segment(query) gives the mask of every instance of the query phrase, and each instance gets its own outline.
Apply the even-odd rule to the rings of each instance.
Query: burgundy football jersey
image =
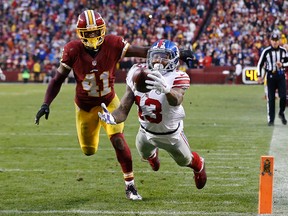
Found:
[[[86,49],[80,40],[75,40],[68,43],[64,46],[64,50],[62,55],[61,64],[68,69],[72,69],[74,74],[77,85],[76,88],[75,103],[82,109],[88,111],[95,106],[100,106],[102,102],[109,104],[115,95],[114,87],[115,75],[115,68],[118,61],[123,58],[129,46],[129,44],[121,37],[113,35],[107,35],[97,54],[93,57]]]

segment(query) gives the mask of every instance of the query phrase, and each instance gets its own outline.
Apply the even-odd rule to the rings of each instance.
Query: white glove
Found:
[[[146,87],[151,90],[154,89],[159,92],[164,93],[166,94],[170,92],[171,88],[172,87],[168,85],[165,79],[159,71],[151,71],[147,76],[153,80],[147,80],[144,82],[148,85]]]
[[[113,116],[107,109],[106,105],[103,103],[101,103],[101,107],[103,108],[103,113],[99,112],[98,113],[99,118],[103,121],[108,124],[114,125],[116,124],[115,120]]]

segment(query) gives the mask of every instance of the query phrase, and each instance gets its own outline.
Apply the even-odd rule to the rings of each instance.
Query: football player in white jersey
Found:
[[[202,189],[205,185],[207,180],[204,159],[195,152],[191,150],[187,139],[183,130],[183,120],[185,117],[185,112],[182,103],[186,89],[190,87],[190,78],[186,73],[177,69],[179,62],[179,51],[175,43],[168,40],[159,40],[152,45],[147,54],[147,60],[146,64],[135,64],[129,71],[126,80],[127,85],[125,93],[118,108],[111,113],[107,110],[106,105],[102,103],[103,113],[98,113],[101,120],[109,124],[117,124],[125,121],[134,102],[137,106],[138,110],[138,118],[140,125],[136,138],[136,147],[141,157],[145,160],[147,160],[154,171],[158,170],[160,166],[160,161],[158,157],[158,149],[162,149],[166,150],[179,166],[185,166],[193,169],[194,174],[195,184],[198,189]],[[133,74],[139,70],[149,70],[148,77],[151,78],[146,80],[147,87],[150,91],[144,93],[137,90],[133,81]]]

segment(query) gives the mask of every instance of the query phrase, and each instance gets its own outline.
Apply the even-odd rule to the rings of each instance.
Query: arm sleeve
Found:
[[[47,104],[49,106],[58,94],[61,88],[62,84],[65,80],[67,77],[67,75],[63,75],[63,74],[57,71],[56,75],[50,82],[46,91],[44,102],[44,104]]]

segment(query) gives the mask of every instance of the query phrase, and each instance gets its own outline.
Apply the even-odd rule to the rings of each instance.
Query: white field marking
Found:
[[[231,146],[226,145],[222,145],[220,149],[219,147],[217,150],[214,151],[218,151],[220,150],[224,152],[231,152],[231,148],[233,150],[235,150],[235,146],[231,145]],[[254,146],[250,145],[244,146],[245,145],[241,146],[241,150],[249,149],[249,150],[253,149],[257,149],[258,146]],[[221,149],[221,148],[225,148],[226,149]]]
[[[211,163],[218,163],[223,164],[223,161],[227,161],[227,160],[229,161],[237,159],[237,157],[231,158],[226,158],[226,156],[228,157],[230,156],[226,155],[222,154],[222,157],[217,157],[217,159],[216,157],[217,161],[214,160],[215,161],[211,160],[214,162],[208,162]],[[242,160],[241,163],[242,164],[249,163],[248,164],[250,163],[248,159],[247,161],[245,161],[242,163]],[[242,158],[239,158],[240,161]],[[213,159],[213,157],[211,158]],[[211,159],[210,157],[209,159]],[[254,158],[254,155],[253,156]],[[252,159],[251,160],[252,162]]]
[[[0,172],[41,172],[58,173],[79,173],[83,172],[88,173],[118,173],[121,171],[113,171],[115,170],[107,171],[108,170],[103,171],[87,170],[61,170],[57,171],[52,169],[51,170],[37,169],[8,169],[2,168],[1,167]],[[144,173],[145,171],[140,171]],[[148,172],[150,172],[151,171],[146,171]]]
[[[0,92],[1,97],[2,95],[5,96],[18,96],[23,95],[27,96],[25,95],[30,95],[36,93],[43,92],[39,90],[28,90],[30,91],[26,90],[28,91],[16,92]]]
[[[81,151],[80,145],[79,147],[43,147],[39,146],[35,147],[32,146],[28,147],[15,146],[14,148],[13,146],[13,150],[45,150],[57,150],[61,151],[74,150],[72,151],[76,150]],[[100,151],[113,151],[113,152],[115,151],[109,141],[107,145],[110,144],[111,146],[111,147],[104,148],[100,147],[102,146],[98,147],[98,150],[95,154],[98,158],[100,156],[96,153]],[[0,149],[7,149],[7,147],[4,147],[0,146]],[[77,144],[71,144],[76,146],[80,144],[75,143]],[[105,146],[106,145],[103,141],[103,145]]]
[[[216,157],[212,156],[213,157],[209,156],[209,160],[208,161],[206,160],[204,161],[210,164],[222,164],[226,162],[224,161],[231,161],[235,162],[235,160],[241,161],[241,163],[247,165],[245,164],[250,164],[252,163],[253,165],[253,159],[255,156],[255,154],[251,155],[250,154],[250,159],[248,158],[242,163],[241,159],[243,158],[239,155],[239,158],[238,156],[230,157],[229,156],[229,155],[224,154],[223,153],[221,157],[214,156]],[[205,155],[204,158],[205,160]],[[246,154],[245,155],[246,157]]]
[[[235,169],[235,167],[233,166],[224,166],[220,165],[222,166],[213,166],[213,169]],[[243,167],[240,166],[236,168],[239,169],[246,169],[250,167],[248,166],[241,166]]]
[[[235,146],[228,146],[226,147],[225,145],[225,149],[222,148],[221,150],[221,148],[213,150],[213,151],[209,151],[209,155],[211,153],[213,153],[214,150],[216,154],[217,153],[220,151],[220,155],[222,151],[223,152],[227,152],[228,155],[231,151],[230,149],[233,148],[231,149],[235,149]],[[256,146],[252,146],[250,147],[250,146],[246,148],[253,149],[257,149],[260,147]],[[242,146],[241,148],[243,149]],[[207,149],[206,150],[207,152]]]
[[[76,170],[78,169],[72,170],[60,170],[58,171],[54,169],[49,170],[45,169],[16,169],[18,168],[13,169],[9,168],[7,169],[2,167],[1,169],[0,167],[0,172],[38,172],[57,173],[79,173],[83,172],[88,173],[118,173],[121,171],[115,170],[102,170],[104,171],[98,170]],[[179,171],[158,171],[162,173],[160,174],[172,175],[179,174]],[[238,181],[247,179],[245,177],[241,177],[235,178],[236,177],[232,177],[230,178],[224,178],[225,180],[234,181]],[[133,171],[136,173],[155,173],[155,171],[148,169],[146,170],[141,170]],[[211,177],[213,176],[209,177],[209,180],[223,180],[223,178],[217,177]],[[182,171],[181,174],[191,174],[191,173],[190,169],[189,171]],[[227,173],[231,174],[231,172],[227,172],[222,172],[220,173],[229,174]],[[219,172],[215,172],[215,174],[219,174]]]
[[[288,166],[287,168],[288,150],[288,130],[287,126],[283,126],[278,118],[276,119],[272,137],[270,145],[270,150],[269,155],[274,156],[274,175],[273,198],[273,215],[288,215],[288,176],[287,172]]]
[[[47,150],[52,150],[67,151],[67,150],[71,151],[78,150],[79,152],[80,147],[78,148],[66,147],[68,148],[60,147],[34,147],[30,146],[32,147],[13,147],[13,150],[44,150],[42,151]],[[0,149],[7,149],[7,147],[0,147]],[[101,151],[103,150],[102,148]]]
[[[214,196],[212,197],[216,196],[220,196],[218,197],[229,195],[235,195],[235,192],[226,192],[216,193],[212,193],[206,192],[205,194],[204,190],[202,193],[206,195],[210,195],[211,197]],[[240,195],[241,193],[242,197],[244,195],[251,195],[251,191],[240,191],[236,193],[238,194],[236,195]]]
[[[76,133],[73,132],[69,133],[58,132],[54,133],[49,132],[47,133],[37,133],[23,132],[25,133],[19,132],[0,132],[0,136],[31,136],[76,136]],[[134,138],[136,134],[124,133],[126,137],[134,136]],[[107,135],[102,133],[101,132],[100,137],[107,137]]]
[[[229,153],[229,151],[226,153],[223,153],[223,151],[221,152],[222,151],[218,152],[218,151],[216,152],[209,152],[208,155],[211,156],[220,156],[219,159],[221,159],[223,155],[224,154],[226,158],[227,157],[233,157],[234,159],[234,156],[243,156],[243,153],[237,153],[239,152],[233,153]],[[250,153],[245,153],[245,156],[254,156],[255,154],[256,153],[252,153],[248,154]],[[241,162],[242,164],[242,161]]]
[[[224,187],[224,188],[227,187],[240,187],[244,185],[236,184],[231,184],[233,183],[226,184],[220,183],[222,184],[217,183],[219,184],[213,184],[209,183],[210,188],[211,187],[215,187],[214,186],[219,188]],[[177,186],[182,187],[191,187],[191,184],[180,184]],[[211,180],[210,177],[209,180]],[[243,180],[245,180],[244,177]],[[225,180],[227,180],[226,178]],[[223,179],[222,180],[223,182]],[[206,204],[206,201],[205,202]]]
[[[222,201],[224,200],[218,201],[210,201],[204,200],[183,202],[184,201],[168,201],[166,200],[161,202],[165,203],[178,204],[180,205],[193,204],[193,205],[198,204],[204,204],[202,203],[209,204],[214,204],[221,203],[221,205],[226,204],[234,204],[239,202],[237,201]]]
[[[52,132],[45,133],[41,132],[37,133],[25,132],[2,132],[1,131],[0,136],[68,136],[75,135],[75,133],[67,133],[67,132],[65,133],[61,132],[51,133]]]
[[[223,216],[227,215],[232,216],[244,216],[250,215],[246,213],[224,212],[214,212],[208,213],[210,212],[192,211],[108,211],[102,210],[104,211],[98,210],[61,210],[31,211],[9,210],[0,210],[0,214],[26,214],[30,215],[34,214],[38,215],[51,214],[71,214],[92,215],[212,215],[214,216],[219,215]]]
[[[248,178],[244,177],[237,177],[239,178],[232,177],[226,177],[228,178],[222,177],[209,177],[209,181],[210,179],[213,180],[220,180],[225,181],[223,180],[228,180],[233,182],[236,181],[236,182],[240,180],[244,180]],[[226,173],[230,173],[232,172],[228,172]]]
[[[31,146],[23,147],[25,146],[15,146],[14,145],[13,150],[42,150],[61,151],[77,151],[81,150],[80,147],[43,147],[39,146],[35,147]],[[235,159],[235,156],[239,155],[239,156],[243,154],[233,154],[232,156],[228,154],[227,155],[219,153],[222,157],[211,157],[212,154],[209,153],[209,155],[210,161],[206,163],[213,164],[223,164],[223,161],[232,160],[230,159]],[[113,151],[114,153],[114,148],[113,150],[112,146],[107,148],[101,148],[101,146],[99,146],[98,151]],[[162,161],[169,161],[172,159],[169,157],[164,157],[164,154],[161,158]],[[234,169],[234,167],[222,166],[214,166],[217,168],[227,168]],[[240,163],[243,164],[249,164],[251,163],[247,160],[243,162]],[[7,149],[7,147],[1,146],[0,145],[0,149]],[[247,156],[249,156],[250,155],[248,154],[244,154]],[[251,154],[250,156],[254,156],[254,154]],[[213,160],[214,158],[218,160]],[[239,168],[241,169],[242,168],[238,167]]]

